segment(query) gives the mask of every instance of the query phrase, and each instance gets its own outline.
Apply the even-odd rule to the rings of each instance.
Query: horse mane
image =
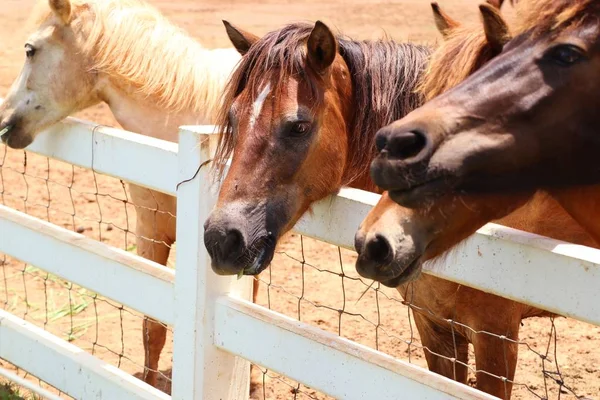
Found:
[[[342,37],[337,37],[339,53],[348,66],[352,81],[355,113],[350,124],[348,156],[349,164],[346,168],[344,184],[348,184],[367,170],[375,150],[374,141],[376,130],[404,116],[422,103],[421,95],[415,90],[430,53],[429,49],[423,46],[396,43],[390,40],[366,41],[355,41]],[[215,166],[221,170],[233,151],[236,139],[229,117],[229,111],[235,99],[248,84],[252,95],[256,95],[271,70],[279,69],[279,82],[284,82],[292,76],[308,82],[316,106],[321,100],[318,95],[318,77],[309,73],[306,61],[306,44],[314,25],[303,23],[295,23],[269,33],[253,44],[241,61],[226,87],[218,120],[218,124],[221,134],[217,151]]]
[[[349,68],[353,85],[355,114],[351,126],[348,153],[351,157],[344,184],[349,184],[368,169],[375,154],[375,133],[381,128],[401,118],[424,103],[423,99],[417,88],[431,53],[428,47],[406,43],[397,43],[392,40],[362,41],[358,42],[347,39],[339,39],[339,51]]]
[[[495,55],[493,50],[486,37],[483,29],[480,24],[471,26],[461,26],[450,31],[444,40],[433,53],[428,67],[419,85],[419,90],[425,99],[427,101],[449,90],[462,82],[480,68]]]
[[[71,0],[73,18],[71,25],[74,30],[82,32],[84,39],[81,47],[84,55],[91,61],[93,70],[109,75],[115,83],[133,87],[142,95],[154,98],[157,105],[175,112],[190,110],[203,115],[212,116],[218,108],[222,88],[229,76],[230,68],[223,68],[223,63],[234,66],[239,58],[238,53],[232,49],[207,50],[181,29],[173,25],[156,9],[142,0]],[[45,0],[41,19],[47,20],[53,15]]]
[[[527,32],[531,32],[536,35],[551,33],[555,35],[560,31],[572,26],[575,26],[586,23],[592,16],[597,19],[600,14],[600,3],[596,0],[530,0],[522,1],[516,1],[518,18],[515,32],[519,34]]]

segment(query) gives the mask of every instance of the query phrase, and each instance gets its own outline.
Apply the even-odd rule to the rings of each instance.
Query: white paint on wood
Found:
[[[174,271],[159,264],[76,233],[4,206],[0,204],[0,252],[8,255],[77,284],[168,324],[173,324],[173,303]]]
[[[198,172],[198,167],[207,161],[211,155],[211,138],[183,128],[180,132],[180,151],[179,180],[184,181],[196,176],[191,180],[181,184],[177,193],[178,202],[177,245],[177,269],[175,287],[175,319],[173,365],[173,385],[172,398],[179,400],[237,400],[249,398],[249,362],[216,348],[213,344],[215,300],[218,296],[229,294],[250,298],[252,280],[247,277],[237,281],[235,277],[225,277],[217,276],[210,267],[210,260],[203,243],[204,230],[203,225],[215,202],[216,193],[209,177],[210,166],[206,164]]]
[[[92,170],[168,194],[174,195],[176,191],[178,145],[173,143],[138,134],[101,126],[94,123],[73,118],[68,118],[39,134],[34,143],[28,146],[26,150]]]
[[[372,399],[383,400],[412,399],[492,399],[496,398],[454,381],[330,333],[248,302],[223,296],[216,302],[215,345],[232,353],[241,356],[269,369],[287,376],[307,386],[339,399],[356,400]]]
[[[596,299],[600,282],[600,250],[572,244],[489,223],[446,256],[433,263],[425,263],[424,272],[449,280],[580,320],[600,325],[600,303],[591,299]],[[367,214],[379,199],[379,195],[354,189],[343,189],[338,195],[320,201],[313,208],[313,214],[306,214],[293,229],[298,233],[353,250],[355,232]]]
[[[15,374],[10,371],[0,367],[0,376],[19,387],[24,388],[29,391],[41,397],[45,400],[61,400],[61,398],[53,393]]]
[[[169,396],[125,372],[104,362],[79,348],[54,336],[48,332],[14,316],[6,311],[0,310],[0,357],[19,367],[77,399],[106,399],[115,400],[154,399],[168,400]]]

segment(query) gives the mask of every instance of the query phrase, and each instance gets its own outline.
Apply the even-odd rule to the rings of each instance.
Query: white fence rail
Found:
[[[28,150],[87,168],[178,197],[178,220],[177,273],[159,265],[5,207],[0,207],[0,252],[25,261],[166,323],[174,325],[173,383],[172,399],[240,399],[247,395],[249,382],[249,360],[338,398],[421,398],[425,399],[450,398],[486,399],[492,397],[386,355],[249,303],[251,280],[220,277],[212,273],[202,239],[202,225],[214,203],[216,189],[208,184],[207,168],[196,171],[211,155],[210,127],[182,128],[179,145],[70,119],[42,135]],[[466,241],[460,250],[428,273],[560,314],[600,325],[600,304],[594,301],[600,282],[600,251],[557,241],[490,224]],[[0,357],[30,372],[76,398],[129,398],[162,399],[168,396],[69,344],[2,311],[0,315]],[[339,195],[316,204],[312,215],[304,217],[294,229],[299,233],[351,249],[355,230],[379,196],[346,188]],[[143,293],[130,293],[130,282],[145,288]],[[37,350],[24,353],[13,349],[30,345]],[[30,252],[31,243],[36,243],[36,252]],[[122,162],[135,159],[136,163]]]

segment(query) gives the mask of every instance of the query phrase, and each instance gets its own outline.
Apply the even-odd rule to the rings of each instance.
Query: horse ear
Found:
[[[450,32],[454,29],[458,28],[461,25],[444,12],[439,6],[437,2],[432,2],[431,5],[433,12],[435,23],[437,28],[443,37],[447,37]]]
[[[308,61],[317,72],[321,73],[333,63],[337,53],[337,41],[334,35],[326,25],[320,21],[317,21],[308,39],[307,46],[308,51],[307,53]]]
[[[501,9],[504,2],[504,0],[486,0],[486,2],[499,10]]]
[[[248,32],[242,30],[234,26],[227,21],[223,20],[224,25],[228,36],[233,45],[236,49],[242,56],[246,54],[252,45],[259,40],[259,37]]]
[[[496,53],[500,53],[507,42],[512,38],[507,24],[496,7],[488,4],[480,4],[480,10],[482,15],[485,34],[488,42]]]
[[[71,21],[71,4],[70,0],[49,0],[49,5],[51,9],[65,24],[69,24]]]

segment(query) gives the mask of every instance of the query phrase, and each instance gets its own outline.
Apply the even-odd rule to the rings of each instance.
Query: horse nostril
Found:
[[[377,234],[374,238],[367,242],[366,247],[366,257],[370,260],[379,264],[388,264],[392,259],[392,250],[391,246],[389,242],[383,235]]]
[[[404,160],[418,156],[427,148],[427,138],[423,133],[416,131],[412,131],[410,132],[405,132],[394,134],[389,138],[387,147],[391,157]]]
[[[242,252],[244,243],[242,234],[239,230],[235,229],[230,229],[227,233],[224,241],[221,246],[222,254],[226,257],[231,257],[234,255]]]
[[[380,134],[376,136],[376,140],[375,142],[377,151],[380,152],[386,147],[387,143],[387,138],[385,135],[381,134]]]

